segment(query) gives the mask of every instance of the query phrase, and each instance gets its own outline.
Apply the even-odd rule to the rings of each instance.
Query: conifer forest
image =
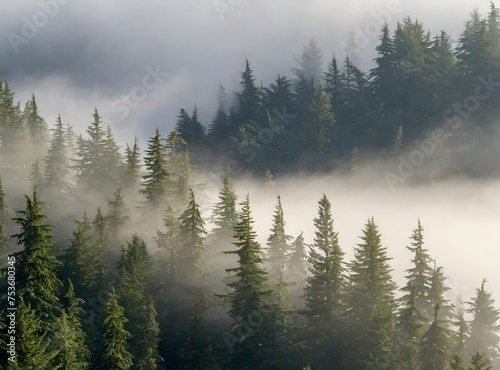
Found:
[[[97,98],[78,126],[61,114],[52,122],[42,117],[44,89],[38,89],[22,102],[2,67],[0,78],[0,368],[11,370],[211,370],[222,369],[275,370],[500,370],[499,202],[500,164],[500,10],[492,3],[483,11],[471,7],[456,37],[429,27],[412,15],[398,15],[397,22],[381,23],[371,47],[372,59],[361,62],[355,53],[326,55],[315,37],[298,46],[303,50],[267,84],[252,66],[264,63],[249,55],[240,59],[239,74],[230,76],[236,88],[219,87],[208,120],[197,106],[188,101],[173,120],[161,116],[153,126],[134,125],[135,137],[120,133],[118,124],[109,124]],[[213,1],[215,21],[249,10],[250,2]],[[171,78],[152,64],[140,90],[149,94],[141,104],[147,104],[154,83]],[[6,38],[20,54],[37,40],[11,32]],[[45,1],[48,22],[56,22],[65,5],[62,0]],[[136,107],[123,100],[113,102],[112,109],[126,113]],[[462,212],[469,200],[478,204],[471,212]],[[194,102],[199,91],[213,87],[198,86],[192,90]],[[446,204],[429,214],[430,203]],[[113,74],[113,66],[102,66],[105,73]],[[26,21],[41,24],[40,16]]]

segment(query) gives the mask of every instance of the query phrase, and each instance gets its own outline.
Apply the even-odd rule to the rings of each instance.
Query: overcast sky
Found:
[[[60,113],[64,122],[74,125],[81,131],[89,124],[93,108],[97,107],[107,123],[111,124],[120,143],[131,142],[135,134],[145,141],[157,125],[165,135],[171,130],[181,107],[191,111],[196,103],[203,123],[207,126],[214,113],[218,84],[223,84],[229,92],[239,88],[240,75],[244,68],[245,58],[249,59],[258,83],[269,84],[279,73],[291,77],[290,69],[295,66],[294,56],[300,55],[304,44],[314,36],[323,51],[325,64],[333,53],[343,59],[347,50],[361,69],[368,69],[378,40],[375,30],[385,21],[393,25],[407,15],[417,18],[434,34],[445,28],[455,37],[461,32],[470,12],[476,7],[485,15],[490,1],[424,1],[394,0],[388,1],[286,0],[153,0],[142,2],[123,0],[58,0],[22,1],[0,1],[0,76],[6,78],[22,103],[35,93],[42,115],[51,126]],[[353,46],[351,40],[357,37],[358,45]]]

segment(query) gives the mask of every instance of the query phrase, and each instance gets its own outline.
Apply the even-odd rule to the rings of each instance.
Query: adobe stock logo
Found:
[[[50,19],[55,17],[60,12],[60,5],[67,5],[71,0],[39,0],[38,4],[41,9],[33,14],[29,20],[27,17],[22,17],[21,20],[23,23],[21,27],[20,34],[12,32],[7,33],[7,37],[16,55],[19,51],[19,46],[27,43],[37,35],[41,28],[42,28],[48,24]]]
[[[154,70],[149,64],[145,69],[147,73],[142,79],[141,83],[132,88],[129,92],[122,94],[119,98],[114,100],[111,104],[111,112],[120,113],[119,120],[123,120],[130,114],[131,110],[136,109],[142,101],[144,101],[152,91],[156,90],[164,81],[169,75],[169,73],[161,71],[159,65],[157,64]]]
[[[356,54],[360,54],[362,50],[368,47],[374,40],[378,40],[381,30],[385,23],[390,24],[394,15],[401,13],[403,9],[399,0],[389,0],[387,3],[385,8],[378,10],[370,10],[371,19],[362,26],[357,26],[351,29],[351,33],[354,40],[354,45],[343,42],[340,45],[341,49],[345,52],[346,55]]]

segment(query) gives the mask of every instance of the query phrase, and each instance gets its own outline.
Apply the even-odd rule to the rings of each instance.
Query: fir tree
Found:
[[[195,106],[193,113],[191,118],[184,109],[181,109],[176,125],[176,130],[179,135],[188,143],[190,147],[198,145],[204,140],[205,134],[205,129],[198,120],[197,115],[197,109]]]
[[[127,246],[122,251],[119,263],[121,276],[120,293],[120,299],[128,320],[125,324],[124,329],[133,335],[128,341],[130,353],[133,355],[133,364],[132,369],[156,369],[160,361],[160,357],[158,353],[159,331],[159,327],[156,319],[156,312],[153,307],[152,302],[148,300],[146,293],[147,275],[147,261],[149,257],[145,243],[137,235],[133,235],[131,242],[127,242]]]
[[[484,354],[477,352],[471,357],[471,364],[468,368],[468,370],[489,370],[493,368],[490,362]]]
[[[35,157],[43,154],[44,156],[48,140],[48,130],[46,122],[40,117],[37,103],[33,94],[32,97],[26,104],[23,114],[26,126],[28,130],[34,152]]]
[[[297,68],[293,68],[292,71],[298,78],[304,78],[306,81],[314,83],[316,85],[321,83],[322,69],[322,53],[320,49],[317,44],[316,40],[313,37],[308,43],[308,45],[303,47],[303,51],[301,56],[295,59],[299,67]]]
[[[280,277],[283,278],[287,264],[290,252],[289,241],[292,238],[286,234],[284,229],[285,225],[284,214],[280,197],[278,194],[275,210],[273,217],[273,222],[270,235],[267,240],[268,251],[267,252],[267,262],[270,266],[269,275],[269,279],[272,287],[276,287]]]
[[[140,174],[139,174],[141,166],[139,157],[140,155],[139,151],[138,140],[135,136],[133,145],[131,149],[127,143],[125,153],[126,162],[125,160],[125,177],[123,182],[126,187],[135,187],[139,182]]]
[[[49,148],[47,156],[45,157],[44,180],[48,189],[57,194],[67,191],[69,186],[68,181],[69,164],[68,155],[69,153],[67,141],[67,129],[63,126],[60,115],[58,116],[55,127],[53,130],[52,141]]]
[[[206,234],[205,225],[200,213],[199,206],[196,202],[194,194],[192,190],[190,190],[189,204],[179,218],[180,223],[178,239],[178,245],[179,267],[185,274],[185,281],[189,285],[198,285],[203,284],[208,268],[206,264],[205,256],[204,239]]]
[[[177,209],[180,207],[184,207],[188,201],[190,186],[189,188],[192,165],[191,167],[190,157],[186,141],[174,131],[172,131],[167,138],[165,146],[166,152],[166,160],[171,173],[169,204],[171,204],[173,208]]]
[[[368,359],[370,353],[377,362],[377,357],[381,355],[382,348],[393,340],[394,330],[394,311],[395,307],[394,296],[395,285],[391,277],[391,271],[386,248],[381,245],[381,238],[377,227],[372,217],[367,223],[363,232],[362,241],[355,250],[354,261],[350,263],[349,300],[350,321],[357,341],[358,358]]]
[[[486,280],[483,280],[480,288],[476,289],[476,295],[469,304],[470,306],[468,312],[474,316],[470,324],[470,334],[468,348],[470,355],[478,352],[485,355],[492,365],[498,365],[499,361],[498,350],[499,352],[500,337],[498,333],[500,326],[498,323],[500,316],[500,311],[494,307],[494,300],[491,293],[486,291],[485,286]]]
[[[240,124],[252,122],[257,121],[258,117],[259,110],[260,104],[260,97],[257,88],[255,84],[255,79],[252,71],[249,64],[248,60],[246,60],[246,65],[245,70],[242,74],[242,79],[241,84],[243,88],[242,92],[238,94],[238,101],[239,105],[238,114],[238,119]]]
[[[32,187],[40,189],[41,188],[43,189],[45,186],[43,177],[40,170],[39,163],[38,159],[33,162],[30,173],[30,182]]]
[[[422,365],[422,369],[427,369],[444,370],[448,369],[449,349],[449,333],[445,325],[438,320],[439,303],[435,308],[434,319],[426,333],[422,336],[421,343],[420,356]]]
[[[340,367],[340,346],[339,339],[344,333],[344,324],[342,320],[344,313],[343,301],[346,285],[343,258],[344,254],[339,245],[338,235],[333,228],[333,220],[331,210],[331,204],[325,194],[319,202],[318,217],[314,219],[315,233],[313,248],[310,249],[310,275],[307,279],[305,290],[306,315],[308,319],[308,327],[311,333],[310,339],[317,338],[313,341],[319,343],[320,348],[312,348],[319,355],[323,348],[334,348],[332,355],[328,360],[322,359],[323,366],[328,362]]]
[[[228,234],[232,233],[233,227],[237,221],[236,202],[237,197],[235,193],[231,172],[227,168],[223,181],[223,185],[219,192],[219,201],[214,205],[212,213],[212,221],[215,225],[214,233],[219,233]]]
[[[211,145],[218,151],[223,150],[222,144],[227,143],[229,138],[231,135],[231,129],[230,122],[229,118],[224,109],[224,101],[226,93],[224,88],[221,84],[219,88],[218,99],[218,104],[216,112],[212,120],[208,130],[208,140]]]
[[[85,301],[75,296],[74,288],[70,279],[68,282],[68,291],[65,296],[68,302],[68,307],[62,314],[58,321],[57,331],[55,332],[56,344],[58,351],[57,356],[55,360],[56,364],[64,369],[87,370],[90,365],[89,360],[90,356],[90,352],[86,344],[86,334],[82,327],[81,320],[79,316],[81,309],[79,306]]]
[[[304,239],[302,231],[291,244],[290,248],[291,250],[288,262],[287,274],[285,275],[285,279],[290,282],[292,292],[292,296],[297,297],[302,296],[303,288],[305,285],[308,268],[308,258]]]
[[[229,314],[233,320],[232,333],[235,337],[232,359],[233,366],[242,369],[255,369],[257,364],[262,368],[266,368],[267,363],[270,359],[274,345],[267,340],[269,337],[265,330],[272,328],[269,322],[268,312],[271,298],[267,274],[260,266],[262,264],[260,244],[256,240],[256,234],[253,229],[253,219],[251,213],[248,195],[242,203],[237,223],[234,227],[236,241],[234,243],[237,249],[225,253],[238,255],[238,266],[225,270],[232,275],[232,280],[227,284],[232,290],[226,297],[230,304]],[[259,315],[263,322],[251,331],[246,330],[253,315]],[[240,334],[249,332],[247,336]]]
[[[41,326],[45,331],[53,324],[55,316],[60,310],[58,295],[59,290],[62,285],[56,274],[59,263],[53,253],[54,246],[51,237],[52,226],[45,223],[45,217],[42,211],[42,204],[39,200],[35,189],[32,198],[26,197],[26,209],[18,212],[18,217],[13,219],[20,228],[20,232],[14,236],[23,248],[20,252],[16,253],[16,288],[18,297],[23,298],[25,304],[33,310],[35,314],[41,321]]]
[[[131,369],[133,361],[133,357],[128,350],[127,341],[131,338],[131,334],[123,327],[128,321],[125,315],[123,307],[119,305],[117,294],[113,291],[109,295],[105,308],[104,327],[105,325],[104,344],[104,351],[102,358],[101,369],[106,369],[127,370]]]
[[[218,369],[212,351],[210,339],[203,324],[198,312],[194,310],[191,316],[191,320],[189,334],[180,352],[180,370],[197,370],[199,369],[214,370]]]
[[[165,149],[161,142],[161,137],[158,129],[156,129],[155,136],[150,139],[145,159],[144,158],[147,174],[143,176],[143,187],[140,191],[145,197],[148,203],[152,207],[157,207],[164,203],[165,201],[169,190],[170,174],[167,168],[167,163],[165,157]]]
[[[106,224],[108,225],[109,235],[116,240],[123,227],[126,223],[128,219],[126,207],[124,203],[124,198],[121,191],[121,186],[114,193],[113,201],[108,201],[108,212],[105,218]]]

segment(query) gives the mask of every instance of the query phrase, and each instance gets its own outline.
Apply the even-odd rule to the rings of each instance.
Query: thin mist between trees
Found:
[[[196,369],[332,369],[386,368],[397,369],[487,369],[499,366],[499,312],[483,281],[465,310],[460,298],[454,304],[448,300],[445,273],[432,260],[424,245],[422,224],[418,221],[407,248],[413,266],[406,271],[405,285],[399,287],[392,281],[390,260],[374,218],[368,219],[355,248],[353,261],[346,261],[334,227],[331,204],[325,195],[319,201],[313,242],[307,245],[301,234],[293,238],[285,232],[286,216],[278,196],[266,245],[262,247],[257,240],[248,194],[239,205],[228,170],[210,219],[215,227],[208,234],[193,191],[189,189],[186,203],[177,211],[168,206],[164,212],[163,225],[155,237],[156,252],[149,252],[141,236],[125,237],[123,231],[131,212],[118,189],[104,214],[99,207],[93,221],[85,215],[76,224],[71,237],[56,256],[52,226],[42,210],[51,206],[40,201],[37,191],[25,199],[27,206],[12,219],[19,230],[11,239],[18,247],[12,245],[2,226],[3,249],[16,257],[16,279],[18,311],[16,326],[17,359],[19,368],[56,369],[158,369],[167,368]],[[2,189],[0,193],[2,225],[9,224],[12,214]],[[157,213],[146,212],[143,217],[158,217]]]
[[[431,260],[423,242],[423,228],[419,221],[411,234],[408,249],[412,265],[401,288],[392,281],[390,260],[374,219],[368,219],[351,261],[346,261],[333,224],[332,206],[326,196],[319,200],[313,241],[307,241],[295,229],[293,237],[285,232],[286,214],[278,197],[265,247],[256,240],[249,194],[238,204],[229,169],[222,178],[218,201],[213,205],[211,219],[203,219],[197,200],[206,197],[206,185],[199,171],[230,160],[242,171],[266,173],[266,186],[272,190],[272,174],[305,170],[313,172],[339,169],[337,160],[350,156],[352,173],[363,164],[363,154],[373,149],[399,156],[407,143],[438,122],[448,135],[460,114],[459,108],[443,123],[441,113],[470,96],[478,76],[491,75],[495,82],[500,80],[498,12],[493,4],[486,20],[473,13],[455,49],[444,32],[432,40],[421,24],[406,17],[391,35],[387,26],[382,31],[375,68],[364,74],[347,57],[341,68],[333,56],[325,73],[321,66],[322,53],[313,40],[299,59],[294,81],[280,75],[268,88],[257,87],[248,60],[242,75],[242,90],[234,96],[236,103],[227,113],[222,89],[214,120],[206,132],[195,109],[190,115],[182,108],[174,131],[163,137],[158,127],[141,155],[137,138],[123,153],[96,108],[85,134],[78,134],[59,117],[51,133],[40,115],[34,95],[21,109],[6,81],[0,82],[0,173],[8,194],[0,184],[0,248],[3,268],[8,254],[16,256],[17,318],[16,327],[17,365],[9,364],[9,368],[54,369],[333,369],[484,369],[499,367],[499,313],[484,280],[468,303],[448,301],[445,272]],[[472,130],[488,130],[498,107],[498,94],[493,94],[471,117]],[[5,307],[1,306],[2,347],[6,344]],[[153,225],[154,236],[140,225]],[[1,280],[2,295],[6,294],[6,279]],[[7,204],[7,196],[17,210],[15,214]],[[215,226],[207,232],[206,220]]]

